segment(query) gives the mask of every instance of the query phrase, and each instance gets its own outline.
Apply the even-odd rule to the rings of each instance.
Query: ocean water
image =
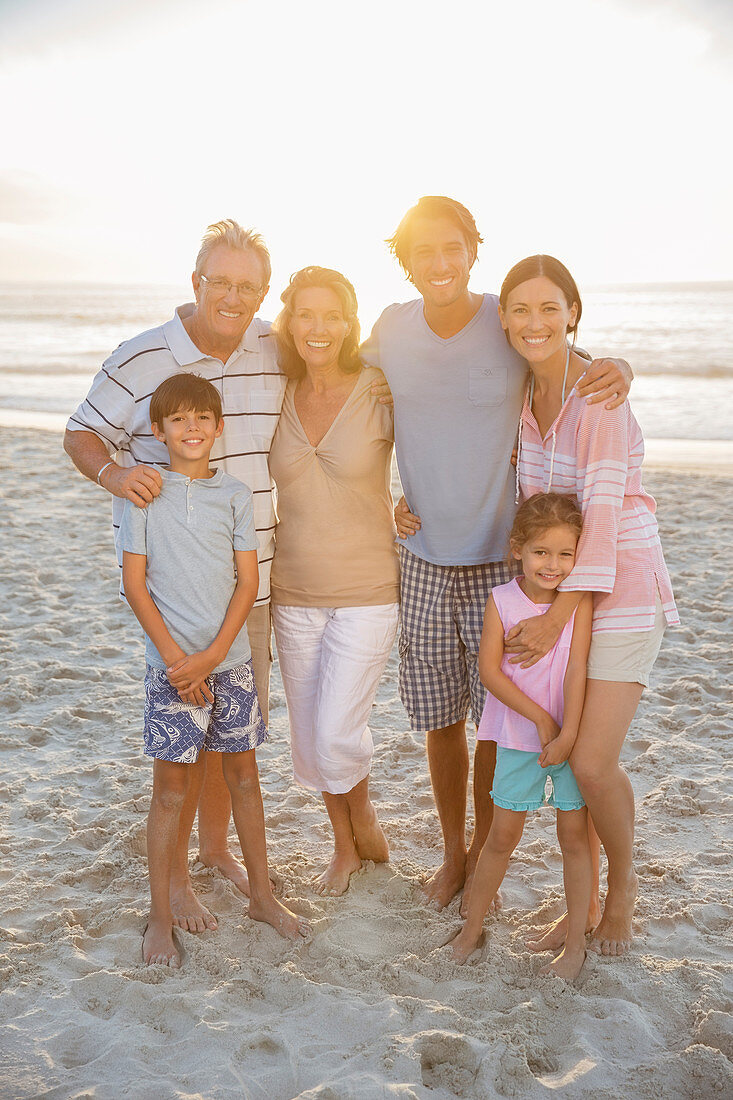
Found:
[[[733,440],[733,419],[726,411],[733,406],[733,282],[596,287],[585,292],[579,343],[594,354],[617,354],[629,360],[636,375],[631,397],[635,413],[647,438]],[[171,317],[175,305],[189,298],[186,286],[141,286],[29,284],[0,285],[0,409],[5,420],[34,426],[57,426],[85,396],[91,380],[104,358],[122,341]],[[362,311],[362,330],[367,333],[380,307]]]

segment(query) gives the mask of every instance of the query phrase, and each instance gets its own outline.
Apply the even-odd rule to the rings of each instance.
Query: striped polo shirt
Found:
[[[630,632],[650,630],[654,627],[656,596],[658,590],[668,626],[679,623],[668,570],[665,564],[655,516],[656,501],[642,489],[641,470],[644,448],[641,430],[627,401],[615,410],[605,410],[602,404],[589,405],[573,391],[543,439],[526,397],[522,412],[519,475],[522,499],[550,491],[574,496],[583,514],[584,524],[572,572],[559,586],[561,591],[594,591],[593,632],[623,631]]]
[[[102,365],[85,399],[68,421],[68,430],[89,430],[101,438],[119,465],[127,468],[139,464],[168,464],[168,450],[152,434],[149,417],[150,397],[164,379],[182,371],[191,371],[209,380],[221,394],[224,416],[224,430],[213,446],[211,462],[252,489],[260,575],[257,605],[269,601],[276,518],[268,459],[271,441],[276,428],[287,380],[277,366],[276,343],[268,322],[254,318],[238,346],[226,363],[201,353],[187,333],[181,319],[194,310],[191,304],[178,308],[170,321],[122,343]],[[113,496],[113,521],[116,541],[125,501]],[[120,565],[122,551],[116,546]]]

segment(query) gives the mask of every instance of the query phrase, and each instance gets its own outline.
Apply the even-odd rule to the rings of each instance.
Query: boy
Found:
[[[251,490],[221,470],[209,468],[209,452],[223,429],[221,401],[215,386],[195,374],[183,373],[168,377],[151,396],[150,412],[152,432],[168,448],[169,466],[161,468],[162,490],[145,510],[126,503],[119,535],[123,552],[123,582],[127,600],[146,634],[145,721],[145,754],[154,757],[153,794],[147,828],[151,908],[142,943],[143,962],[179,967],[182,959],[174,941],[169,889],[172,861],[188,855],[175,852],[181,811],[190,783],[199,789],[203,776],[202,748],[223,753],[223,772],[231,793],[234,819],[250,881],[249,917],[269,923],[286,939],[308,935],[308,925],[273,898],[268,872],[263,808],[254,749],[267,737],[255,690],[245,620],[257,596],[258,570]]]

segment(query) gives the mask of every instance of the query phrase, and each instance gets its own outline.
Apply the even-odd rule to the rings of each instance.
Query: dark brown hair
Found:
[[[520,549],[531,539],[556,526],[567,526],[580,537],[583,525],[582,514],[574,497],[557,493],[535,494],[523,502],[516,513],[510,534],[510,549]]]
[[[575,280],[566,267],[553,256],[538,254],[524,259],[513,266],[504,279],[500,290],[499,301],[502,311],[506,312],[508,296],[518,286],[528,280],[542,276],[546,277],[561,291],[569,308],[577,304],[577,315],[573,326],[568,326],[568,333],[572,333],[574,344],[582,312],[582,302]],[[508,341],[508,334],[504,331]]]
[[[181,372],[173,375],[164,380],[153,393],[150,404],[150,422],[162,427],[163,418],[181,411],[212,412],[217,422],[222,418],[222,405],[221,398],[217,390],[210,382],[198,375],[188,372]]]
[[[392,237],[385,240],[391,252],[396,258],[408,277],[412,275],[409,265],[409,255],[412,245],[412,231],[415,219],[423,217],[432,219],[447,218],[455,223],[464,237],[470,253],[472,262],[476,260],[478,245],[484,241],[476,226],[475,220],[467,208],[456,200],[443,196],[424,196],[404,215]]]
[[[353,285],[343,274],[335,270],[316,266],[308,266],[293,274],[281,297],[283,308],[271,326],[277,338],[280,367],[289,378],[300,379],[305,375],[305,362],[297,351],[289,326],[295,310],[295,298],[299,290],[307,288],[329,289],[336,293],[340,301],[344,318],[351,327],[344,340],[339,358],[339,368],[346,373],[357,373],[362,365],[358,352],[360,341],[360,327],[357,315],[358,303]]]

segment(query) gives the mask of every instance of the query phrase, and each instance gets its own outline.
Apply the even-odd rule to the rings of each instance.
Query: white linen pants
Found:
[[[347,793],[369,774],[373,752],[372,736],[367,723],[378,685],[396,635],[399,604],[329,608],[294,607],[273,604],[272,609],[276,643],[289,716],[294,777],[299,784],[314,790],[337,794]]]

